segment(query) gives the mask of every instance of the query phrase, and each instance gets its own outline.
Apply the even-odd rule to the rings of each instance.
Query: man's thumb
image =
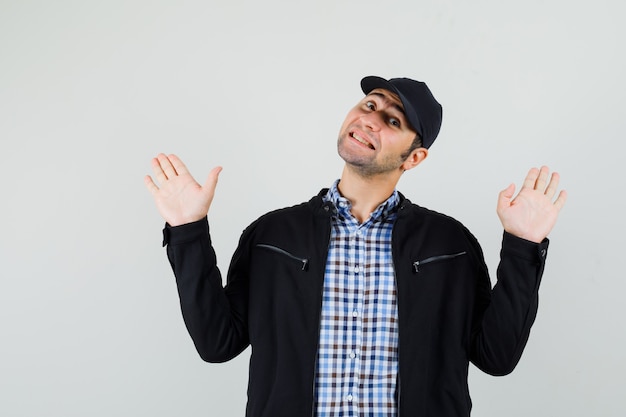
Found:
[[[219,175],[222,170],[222,169],[223,168],[220,166],[213,168],[208,175],[208,176],[204,185],[206,188],[214,191],[216,187],[218,180]]]
[[[498,200],[498,209],[503,208],[509,206],[510,204],[515,191],[515,185],[516,184],[512,183],[510,185],[499,193]]]

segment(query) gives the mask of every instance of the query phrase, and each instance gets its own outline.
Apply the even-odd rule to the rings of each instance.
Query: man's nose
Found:
[[[383,121],[383,117],[381,113],[377,111],[373,111],[365,114],[360,117],[365,127],[369,128],[373,131],[377,131],[380,130],[381,124]]]

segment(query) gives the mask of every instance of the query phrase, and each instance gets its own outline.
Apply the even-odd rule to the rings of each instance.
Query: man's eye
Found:
[[[400,121],[398,119],[394,118],[390,118],[389,121],[390,124],[396,127],[400,127]]]
[[[371,110],[375,110],[375,104],[373,102],[369,101],[368,100],[365,104],[366,107]]]

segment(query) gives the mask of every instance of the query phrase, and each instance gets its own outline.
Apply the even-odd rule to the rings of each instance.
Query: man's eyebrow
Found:
[[[377,92],[371,92],[367,95],[374,95],[382,98],[386,101],[389,101],[391,104],[391,106],[398,110],[402,115],[406,117],[405,111],[404,111],[403,107],[396,103],[391,101],[387,96],[381,93]]]

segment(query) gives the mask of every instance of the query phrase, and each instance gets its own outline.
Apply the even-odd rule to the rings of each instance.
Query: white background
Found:
[[[470,383],[475,416],[623,416],[625,411],[624,248],[624,148],[626,84],[624,6],[620,0],[346,1],[67,1],[0,1],[0,416],[242,416],[245,408],[248,351],[227,364],[211,365],[200,361],[181,319],[174,280],[160,243],[162,222],[142,181],[157,152],[177,152],[201,181],[215,164],[224,166],[210,218],[220,264],[225,269],[242,229],[265,211],[306,200],[340,175],[342,164],[334,149],[338,130],[348,109],[362,97],[358,81],[364,75],[407,76],[426,81],[444,107],[444,127],[427,160],[400,180],[399,189],[416,203],[457,217],[480,239],[493,275],[502,232],[494,210],[497,193],[511,182],[520,184],[529,167],[545,164],[560,172],[570,198],[551,237],[550,251],[540,295],[540,311],[523,358],[512,376],[493,378],[471,369]]]

